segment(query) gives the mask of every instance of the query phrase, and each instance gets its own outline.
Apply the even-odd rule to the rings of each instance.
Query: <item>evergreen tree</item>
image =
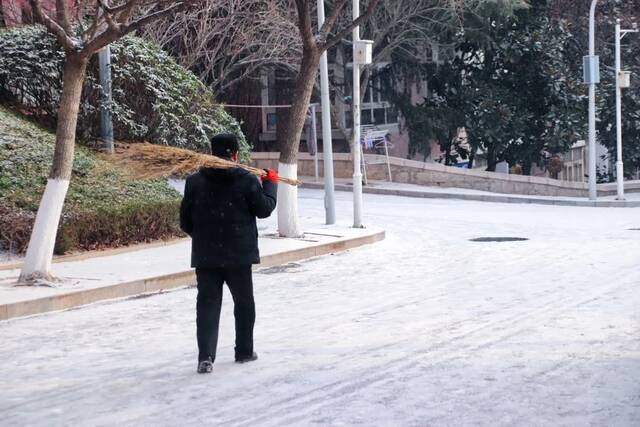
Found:
[[[409,127],[417,128],[439,143],[444,154],[443,161],[448,164],[456,162],[449,153],[453,151],[463,159],[473,155],[479,148],[487,156],[488,170],[494,171],[496,163],[505,160],[512,164],[521,164],[524,174],[530,174],[533,164],[542,164],[548,154],[563,153],[584,134],[585,89],[581,82],[581,62],[572,61],[579,50],[567,25],[549,18],[549,6],[547,0],[532,0],[528,8],[520,8],[507,18],[491,9],[485,16],[476,15],[470,28],[452,36],[453,53],[445,64],[434,67],[423,67],[423,73],[429,82],[430,92],[427,100],[421,105],[413,106],[399,100],[401,110],[407,119]],[[463,144],[452,129],[466,128],[468,146]]]

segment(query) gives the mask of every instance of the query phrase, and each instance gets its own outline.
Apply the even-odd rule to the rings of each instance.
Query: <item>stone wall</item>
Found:
[[[426,163],[398,158],[391,158],[391,170],[393,182],[430,186],[473,189],[499,193],[547,196],[584,197],[588,195],[587,183],[562,181],[547,178],[502,174],[490,172],[452,167],[434,163]],[[374,180],[388,180],[386,160],[384,156],[374,155],[366,155],[368,178]],[[352,178],[351,154],[337,153],[334,156],[334,177],[339,178]],[[253,166],[264,168],[277,168],[279,153],[252,153]],[[298,160],[299,176],[314,176],[314,159],[306,153],[301,153]],[[319,160],[319,176],[323,175],[323,162],[321,156]],[[609,189],[601,188],[601,195],[609,194]]]
[[[392,157],[390,159],[393,182],[449,188],[463,188],[509,194],[572,197],[588,197],[588,185],[584,182],[561,181],[549,178],[503,174],[472,169],[471,170]],[[365,154],[367,165],[367,176],[372,180],[389,180],[385,156]],[[343,153],[334,153],[334,177],[348,179],[353,175],[351,155]],[[271,152],[253,152],[252,163],[255,167],[277,169],[279,153]],[[299,153],[299,176],[314,176],[314,159],[306,153]],[[598,196],[616,195],[616,183],[598,184]],[[625,181],[625,193],[640,193],[640,181]],[[323,163],[321,155],[318,161],[319,175],[323,177]]]

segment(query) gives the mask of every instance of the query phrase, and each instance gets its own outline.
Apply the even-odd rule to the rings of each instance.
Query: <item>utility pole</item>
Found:
[[[353,110],[352,114],[353,118],[353,145],[352,149],[353,157],[353,195],[354,217],[354,228],[362,228],[362,207],[363,203],[362,188],[361,155],[361,121],[360,90],[360,65],[371,64],[371,56],[372,42],[360,40],[360,33],[359,26],[356,26],[353,31],[353,91],[352,100]],[[353,0],[353,20],[356,20],[360,15],[360,9],[359,0]]]
[[[311,131],[310,133],[313,140],[314,162],[314,172],[315,182],[319,182],[318,157],[318,147],[316,115],[316,104],[310,104],[311,124]],[[310,141],[307,141],[308,146],[310,143]]]
[[[596,165],[596,130],[595,95],[596,85],[600,82],[599,69],[599,57],[595,55],[595,11],[598,0],[592,0],[590,9],[589,30],[589,55],[584,58],[584,77],[585,83],[589,85],[589,103],[588,126],[589,131],[588,156],[588,178],[589,200],[597,200]]]
[[[622,153],[622,107],[621,103],[622,89],[629,87],[629,73],[623,72],[621,68],[621,40],[629,33],[638,32],[637,23],[632,30],[621,30],[620,23],[620,19],[618,19],[615,28],[615,62],[616,84],[616,131],[617,143],[616,147],[617,155],[616,167],[617,197],[618,200],[625,200],[624,193],[624,167]]]
[[[328,71],[327,53],[326,51],[321,55],[320,66],[321,100],[322,116],[323,151],[325,198],[325,209],[326,225],[335,224],[336,220],[335,215],[334,173],[333,166],[332,131],[331,126],[330,101]],[[318,10],[318,27],[321,28],[325,20],[324,0],[318,0],[317,8]],[[315,113],[313,119],[315,122]]]
[[[99,51],[99,78],[101,87],[102,103],[103,105],[100,112],[101,122],[101,137],[104,149],[107,153],[112,154],[114,153],[114,142],[112,117],[110,108],[106,108],[104,104],[110,104],[112,99],[111,70],[111,61],[110,46],[108,45]]]

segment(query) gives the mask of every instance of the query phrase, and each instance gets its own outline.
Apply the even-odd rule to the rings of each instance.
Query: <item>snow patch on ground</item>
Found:
[[[18,261],[21,257],[7,250],[4,250],[0,249],[0,263],[5,263],[14,262]]]
[[[195,290],[189,289],[152,297],[100,304],[77,310],[0,323],[0,379],[0,411],[3,425],[287,425],[489,425],[640,425],[640,272],[638,265],[640,246],[640,221],[638,210],[501,204],[365,195],[365,223],[387,229],[386,241],[350,252],[299,262],[279,271],[271,269],[255,275],[257,311],[256,347],[261,359],[248,365],[233,364],[233,310],[229,293],[225,290],[218,357],[212,375],[196,375]],[[301,217],[318,220],[324,214],[322,191],[300,190]],[[337,218],[348,221],[353,209],[349,193],[337,193]],[[530,238],[526,242],[476,243],[468,239],[485,236],[515,236]]]

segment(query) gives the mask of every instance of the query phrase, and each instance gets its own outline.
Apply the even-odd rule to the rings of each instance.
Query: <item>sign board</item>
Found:
[[[359,65],[367,65],[372,63],[372,53],[373,41],[369,40],[359,40],[355,42],[354,49],[354,62]]]
[[[629,71],[620,71],[619,76],[619,87],[622,89],[628,88],[631,86],[630,82],[630,78],[631,72]]]
[[[600,84],[599,56],[583,56],[584,77],[584,84]]]

